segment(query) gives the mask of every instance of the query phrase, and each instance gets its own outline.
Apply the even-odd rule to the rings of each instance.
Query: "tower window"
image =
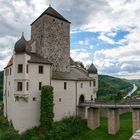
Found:
[[[22,91],[22,82],[18,82],[17,85],[17,91]]]
[[[39,65],[39,74],[43,74],[43,66]]]
[[[26,66],[26,73],[28,73],[28,63]]]
[[[83,83],[81,83],[81,88],[83,88]]]
[[[68,89],[67,88],[67,82],[64,82],[64,90]]]
[[[22,64],[18,64],[18,73],[22,73],[23,71],[23,65]]]
[[[53,19],[53,22],[55,22],[55,19]]]
[[[26,82],[26,89],[28,92],[29,88],[29,82]]]
[[[96,85],[96,80],[94,78],[93,83],[94,88]]]
[[[39,82],[39,90],[41,90],[42,84],[42,82]]]

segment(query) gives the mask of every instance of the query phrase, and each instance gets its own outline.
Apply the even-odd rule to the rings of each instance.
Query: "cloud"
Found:
[[[131,42],[131,43],[125,46],[121,46],[117,48],[107,49],[96,51],[94,54],[94,61],[97,66],[102,74],[103,73],[119,76],[121,77],[122,76],[126,77],[128,74],[129,72],[129,77],[133,78],[133,74],[136,73],[140,72],[140,68],[139,64],[140,60],[140,42],[134,43]],[[139,74],[138,76],[137,74],[137,78],[140,78]],[[124,73],[123,74],[123,75],[120,74]]]
[[[116,43],[114,40],[106,36],[104,36],[106,35],[102,33],[98,36],[98,40],[99,39],[105,42],[106,43],[111,44],[112,45]]]
[[[75,49],[71,50],[71,55],[72,59],[76,60],[74,61],[79,61],[85,63],[83,64],[87,65],[91,63],[91,60],[89,58],[91,54],[91,52],[90,54],[87,50],[83,49]]]
[[[5,37],[0,37],[0,69],[3,69],[5,67],[9,60],[12,54],[15,42],[16,42],[17,38],[12,36],[3,36]]]
[[[1,26],[0,35],[0,69],[3,69],[11,55],[14,44],[24,30],[26,39],[30,39],[30,24],[48,7],[49,3],[59,12],[67,19],[72,22],[71,27],[71,33],[83,32],[87,32],[100,33],[99,36],[94,38],[99,39],[98,45],[91,42],[88,36],[84,40],[80,39],[78,43],[81,47],[80,49],[72,49],[71,54],[74,59],[78,61],[82,61],[86,64],[90,64],[90,61],[94,55],[94,60],[95,64],[100,72],[120,76],[124,76],[128,75],[130,76],[134,75],[139,74],[140,48],[139,50],[140,42],[139,44],[140,36],[140,0],[93,0],[95,1],[87,0],[70,0],[72,1],[64,0],[59,1],[57,0],[39,0],[0,0],[0,28]],[[118,31],[128,31],[128,34],[116,41],[114,39],[117,35]],[[102,49],[105,46],[100,46],[100,41],[102,44],[111,45],[117,45],[116,48]],[[95,50],[98,48],[94,47],[97,45],[99,50]],[[94,49],[95,53],[93,55],[92,53]],[[84,46],[88,47],[86,50]]]
[[[94,40],[92,38],[88,38],[86,37],[85,39],[81,40],[80,39],[76,45],[78,44],[79,45],[82,47],[87,47],[87,49],[91,49],[91,51],[94,47],[95,49],[95,45],[93,45],[92,41]]]

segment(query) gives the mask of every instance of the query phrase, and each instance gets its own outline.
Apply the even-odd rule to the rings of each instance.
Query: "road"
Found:
[[[122,97],[125,99],[130,96],[137,90],[137,87],[134,83],[133,85],[133,89],[129,92],[128,93],[125,97]]]

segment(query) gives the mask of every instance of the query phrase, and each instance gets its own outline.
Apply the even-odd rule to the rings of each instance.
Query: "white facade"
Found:
[[[73,65],[70,72],[62,73],[60,78],[54,78],[52,68],[52,64],[46,61],[48,60],[36,55],[36,44],[34,41],[32,44],[31,52],[25,52],[29,49],[25,47],[29,46],[23,36],[17,43],[11,60],[7,66],[4,71],[4,86],[3,95],[4,111],[4,115],[7,117],[8,121],[12,123],[15,129],[19,131],[19,133],[25,132],[26,130],[31,128],[35,126],[39,126],[40,122],[40,96],[41,92],[40,90],[41,86],[45,85],[49,85],[53,86],[54,90],[54,121],[58,121],[67,116],[76,115],[78,114],[77,107],[79,104],[79,100],[83,95],[84,100],[96,100],[96,93],[98,89],[98,76],[97,71],[94,73],[89,73],[85,70],[81,68],[76,67],[72,70]],[[40,72],[40,67],[42,72]],[[90,71],[93,69],[91,67]]]

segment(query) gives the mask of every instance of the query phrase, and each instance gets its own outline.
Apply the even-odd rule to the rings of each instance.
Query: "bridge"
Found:
[[[108,133],[111,134],[116,134],[120,128],[120,122],[119,109],[131,109],[132,111],[132,117],[133,133],[137,131],[136,130],[140,128],[140,102],[131,102],[116,104],[118,103],[104,103],[88,101],[84,101],[84,102],[79,103],[78,110],[78,114],[84,119],[85,119],[86,111],[87,108],[87,125],[90,129],[94,130],[100,126],[100,110],[101,108],[108,109]]]

